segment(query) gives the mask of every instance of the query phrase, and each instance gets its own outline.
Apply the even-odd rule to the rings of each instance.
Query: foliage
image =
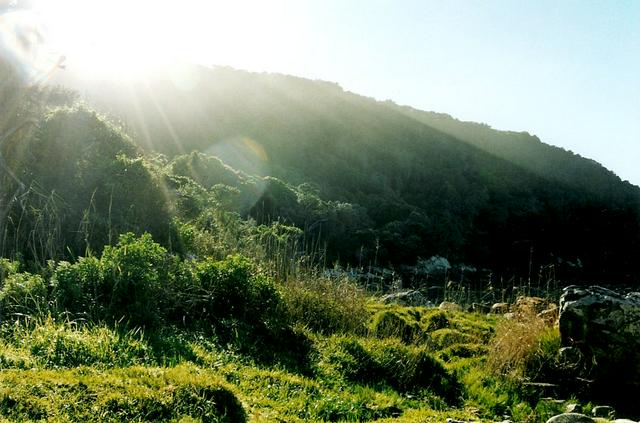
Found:
[[[408,346],[393,340],[360,340],[356,338],[343,336],[327,339],[327,345],[321,352],[322,356],[319,361],[320,369],[342,378],[347,381],[371,385],[387,384],[401,392],[417,392],[426,388],[454,405],[458,400],[459,385],[454,376],[450,375],[439,361],[432,356],[424,346]]]
[[[41,276],[28,273],[16,273],[6,277],[0,290],[0,314],[3,319],[35,315],[46,311],[48,295],[45,283]]]

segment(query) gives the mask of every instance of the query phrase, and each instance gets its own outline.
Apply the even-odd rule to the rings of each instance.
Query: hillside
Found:
[[[301,186],[326,200],[342,202],[357,211],[337,236],[321,217],[291,211],[299,206],[265,193],[248,212],[260,220],[282,219],[306,230],[308,236],[328,243],[329,259],[355,264],[412,265],[418,257],[445,256],[450,260],[493,269],[505,275],[529,276],[544,266],[555,266],[562,276],[603,281],[630,280],[637,274],[631,265],[640,248],[638,218],[640,191],[593,161],[544,143],[529,134],[495,131],[485,125],[457,121],[447,116],[384,103],[344,91],[337,84],[272,74],[256,74],[224,68],[181,67],[172,71],[125,83],[117,80],[78,81],[68,72],[58,81],[84,94],[89,104],[121,120],[136,141],[149,152],[161,152],[171,157],[196,150],[217,156],[230,166],[248,174],[276,177],[298,193],[288,198],[295,204]]]

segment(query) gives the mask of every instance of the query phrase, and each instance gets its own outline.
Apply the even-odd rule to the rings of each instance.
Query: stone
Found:
[[[566,413],[578,413],[582,412],[582,407],[580,404],[576,403],[570,403],[566,405],[565,410]]]
[[[592,410],[592,415],[595,417],[611,419],[615,419],[615,411],[613,407],[609,406],[595,406]]]
[[[611,422],[613,423],[639,423],[637,422],[632,420],[626,419],[616,419]]]
[[[382,302],[386,304],[397,304],[405,306],[416,307],[434,307],[434,304],[429,301],[420,291],[416,290],[407,290],[405,291],[397,292],[384,295],[381,299]]]
[[[624,404],[619,402],[624,398],[640,398],[640,295],[634,293],[623,295],[598,286],[586,287],[571,286],[565,288],[560,299],[559,325],[562,348],[558,354],[565,357],[559,361],[565,367],[574,367],[574,375],[593,382],[591,388],[596,398],[617,406],[637,409],[639,404]]]
[[[446,301],[443,301],[439,306],[438,308],[443,311],[452,312],[458,312],[463,311],[462,307],[459,305],[455,303]]]
[[[552,417],[547,420],[547,423],[595,423],[595,420],[585,415],[577,413],[566,413],[558,415]]]
[[[509,312],[509,305],[506,303],[496,303],[491,306],[491,311],[489,311],[493,314],[504,314]]]

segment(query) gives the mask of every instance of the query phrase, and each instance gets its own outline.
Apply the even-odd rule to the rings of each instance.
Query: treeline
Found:
[[[182,68],[194,88],[183,91],[168,74],[134,82],[124,91],[115,80],[81,86],[67,73],[64,83],[85,93],[92,106],[110,114],[107,119],[83,106],[73,106],[76,96],[59,89],[55,106],[68,105],[42,114],[36,124],[3,140],[2,153],[7,163],[3,186],[4,210],[2,254],[19,254],[31,260],[78,255],[113,244],[119,233],[148,231],[169,250],[187,253],[190,243],[203,242],[200,233],[216,234],[215,241],[246,249],[252,240],[269,238],[272,252],[283,247],[290,253],[315,252],[319,263],[329,267],[335,263],[363,268],[377,266],[409,271],[416,262],[436,255],[480,269],[491,269],[493,278],[531,278],[550,268],[557,279],[619,283],[636,281],[640,275],[633,262],[640,252],[640,191],[597,164],[523,134],[504,133],[376,101],[342,91],[337,85],[277,75],[253,74],[226,69]],[[211,244],[208,251],[223,250]]]

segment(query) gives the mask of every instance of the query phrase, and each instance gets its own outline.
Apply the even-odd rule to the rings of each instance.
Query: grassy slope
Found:
[[[260,365],[231,346],[222,347],[211,338],[176,332],[168,332],[159,336],[146,337],[139,331],[124,332],[97,325],[84,327],[47,318],[35,322],[4,325],[0,353],[0,414],[10,420],[92,421],[242,421],[245,417],[250,421],[443,421],[448,417],[478,421],[498,421],[502,414],[514,414],[521,421],[541,421],[559,410],[539,405],[535,412],[488,373],[484,364],[494,335],[497,318],[482,315],[383,305],[372,302],[369,334],[360,335],[321,335],[299,328],[312,342],[308,370],[292,371],[280,365]],[[425,354],[443,364],[447,374],[459,383],[458,398],[446,398],[447,388],[439,387],[440,379],[428,378],[438,372],[439,364],[431,368],[434,373],[419,373],[410,358]],[[345,347],[350,345],[361,349],[361,357]],[[376,372],[391,369],[391,373],[378,377]]]

